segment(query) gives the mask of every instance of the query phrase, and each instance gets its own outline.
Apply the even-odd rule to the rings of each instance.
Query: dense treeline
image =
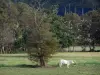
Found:
[[[61,16],[57,15],[58,6],[55,5],[47,9],[42,7],[42,6],[41,2],[37,2],[36,0],[37,5],[38,6],[34,5],[31,7],[28,5],[22,2],[14,3],[9,0],[0,0],[0,53],[11,53],[24,51],[28,53],[30,57],[30,60],[34,60],[41,63],[40,64],[41,66],[45,66],[46,65],[45,61],[47,61],[50,56],[51,58],[51,54],[53,54],[58,50],[61,48],[64,48],[72,46],[74,50],[74,46],[78,45],[82,46],[84,52],[86,48],[86,46],[89,46],[91,52],[95,50],[95,45],[99,44],[100,42],[100,10],[94,10],[87,13],[81,16],[75,13],[67,13],[65,12],[64,16]]]

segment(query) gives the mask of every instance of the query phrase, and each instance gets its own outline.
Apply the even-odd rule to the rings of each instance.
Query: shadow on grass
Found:
[[[29,65],[25,64],[17,65],[10,65],[0,64],[0,68],[3,67],[12,67],[25,68],[39,68],[41,66],[37,65]]]
[[[57,65],[47,65],[44,67],[42,67],[38,65],[29,65],[25,64],[15,65],[10,65],[0,64],[0,68],[6,67],[11,68],[9,67],[18,68],[53,68],[60,67]]]
[[[16,65],[15,67],[24,68],[37,68],[41,66],[37,65],[29,65],[24,64],[20,65]]]
[[[29,65],[25,64],[15,65],[10,65],[0,64],[0,68],[6,67],[10,68],[8,67],[19,68],[42,68],[38,65]],[[91,66],[95,65],[98,65],[99,67],[100,63],[79,63],[77,64],[73,64],[73,66],[78,66],[76,65],[81,66],[93,65]],[[55,68],[59,67],[58,63],[57,65],[49,65],[44,68]]]
[[[0,57],[6,57],[11,58],[9,57],[14,58],[16,57],[17,59],[17,57],[20,58],[18,57],[25,58],[29,56],[9,56],[5,55],[5,56],[0,55]]]

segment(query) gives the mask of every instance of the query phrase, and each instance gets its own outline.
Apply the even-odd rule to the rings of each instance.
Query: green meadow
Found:
[[[47,64],[50,66],[46,66],[48,67],[43,68],[36,66],[36,63],[34,62],[30,62],[32,61],[28,60],[28,55],[26,54],[0,54],[0,75],[100,75],[100,52],[61,52],[63,53],[58,53],[54,54],[52,58],[50,59],[49,60]],[[70,65],[70,68],[67,68],[65,64],[62,68],[61,66],[61,68],[57,65],[60,59],[64,59],[68,60],[66,59],[74,60],[76,63],[72,65]]]

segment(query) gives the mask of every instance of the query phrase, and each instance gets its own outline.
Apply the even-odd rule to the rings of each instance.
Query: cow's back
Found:
[[[69,62],[66,60],[62,59],[59,61],[63,64],[67,64]]]

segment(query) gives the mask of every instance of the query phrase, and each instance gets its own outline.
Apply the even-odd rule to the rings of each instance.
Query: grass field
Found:
[[[53,67],[48,67],[44,68],[36,67],[34,65],[34,63],[33,63],[27,59],[27,54],[3,54],[5,55],[1,54],[0,57],[0,75],[100,75],[100,52],[90,52],[92,53],[86,52],[67,52],[63,53],[58,53],[52,56],[54,57],[50,59],[48,63],[48,64],[52,66]],[[71,65],[69,69],[65,66],[64,66],[61,68],[60,68],[56,66],[59,60],[63,58],[63,59],[67,59],[74,60],[76,61],[76,64],[72,65]]]

